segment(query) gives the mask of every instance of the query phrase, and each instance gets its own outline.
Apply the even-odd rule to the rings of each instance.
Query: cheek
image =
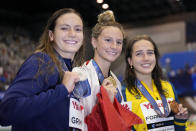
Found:
[[[153,57],[152,60],[155,65],[156,63],[156,59],[157,58]]]
[[[118,49],[121,53],[122,50],[122,45],[118,47]]]
[[[83,33],[79,33],[81,34],[78,34],[78,36],[82,41],[84,37]]]
[[[62,34],[63,33],[60,33],[56,32],[53,37],[55,41],[57,41],[61,38]]]

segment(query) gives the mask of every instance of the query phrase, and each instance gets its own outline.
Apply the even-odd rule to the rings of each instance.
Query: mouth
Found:
[[[72,45],[74,45],[78,43],[78,41],[74,40],[64,40],[65,43]]]
[[[148,68],[151,67],[151,64],[149,63],[144,63],[146,64],[142,64],[140,65],[144,68]]]
[[[119,54],[117,52],[111,51],[106,51],[108,54],[113,55],[113,56]]]

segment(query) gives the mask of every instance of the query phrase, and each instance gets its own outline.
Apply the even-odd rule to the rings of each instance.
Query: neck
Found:
[[[94,57],[95,62],[97,63],[102,72],[104,76],[104,77],[108,77],[110,67],[111,63],[105,61],[96,57]]]
[[[153,90],[152,85],[152,79],[151,75],[137,74],[136,75],[138,80],[142,81],[147,85],[150,90]]]
[[[54,48],[62,58],[65,58],[73,60],[75,53],[69,53],[62,50],[55,46],[54,47]]]

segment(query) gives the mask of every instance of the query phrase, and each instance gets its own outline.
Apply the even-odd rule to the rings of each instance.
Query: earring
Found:
[[[131,65],[131,69],[134,69],[133,65]]]

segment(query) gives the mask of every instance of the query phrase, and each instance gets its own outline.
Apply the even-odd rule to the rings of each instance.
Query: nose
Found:
[[[112,42],[111,45],[112,50],[113,49],[117,48],[117,43],[116,42]]]
[[[75,36],[75,32],[74,29],[70,29],[68,33],[70,37],[71,35],[71,37]]]
[[[144,60],[148,60],[148,54],[144,53],[143,58]]]

